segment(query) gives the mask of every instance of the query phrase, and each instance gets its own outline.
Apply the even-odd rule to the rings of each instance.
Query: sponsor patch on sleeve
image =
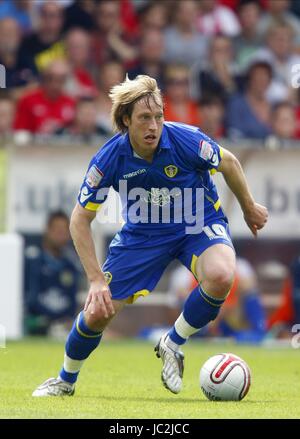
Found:
[[[86,176],[86,184],[91,188],[93,188],[98,187],[104,175],[103,172],[98,169],[96,165],[93,165],[89,170]]]
[[[205,140],[201,140],[199,144],[199,149],[198,153],[199,157],[206,161],[211,161],[212,158],[214,153],[213,147],[210,143]]]

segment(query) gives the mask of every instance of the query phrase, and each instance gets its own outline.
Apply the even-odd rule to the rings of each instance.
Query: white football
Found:
[[[223,353],[212,356],[205,362],[200,371],[200,386],[204,394],[209,400],[220,401],[238,401],[243,399],[246,395],[248,393],[251,382],[251,372],[246,362],[239,357],[231,353]]]

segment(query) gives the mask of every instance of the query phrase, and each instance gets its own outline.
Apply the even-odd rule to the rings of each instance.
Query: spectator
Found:
[[[256,275],[252,267],[248,261],[241,258],[237,258],[236,276],[228,297],[221,312],[211,330],[216,335],[227,337],[233,337],[237,342],[258,343],[262,341],[266,333],[266,318],[259,292]]]
[[[67,31],[74,27],[76,28],[80,28],[86,31],[90,31],[94,28],[94,24],[93,15],[95,11],[95,4],[94,0],[74,0],[70,5],[66,7],[65,12],[64,31]]]
[[[165,111],[164,110],[165,119],[177,122],[181,122],[197,126],[199,127],[201,123],[200,111],[196,103],[190,98],[189,87],[189,70],[187,66],[178,64],[171,64],[166,67],[165,77],[166,83],[164,99]]]
[[[236,57],[236,63],[241,71],[245,70],[249,64],[250,59],[261,46],[263,40],[258,34],[257,29],[261,11],[259,3],[255,0],[242,0],[238,8],[238,15],[241,26],[241,30],[240,34],[233,38],[233,44]]]
[[[99,136],[107,135],[107,131],[97,126],[97,109],[95,101],[92,99],[85,98],[78,101],[76,107],[74,121],[71,125],[60,129],[56,133],[56,134],[65,136],[65,138],[68,138],[73,145],[74,141],[84,144],[99,143]]]
[[[65,322],[67,325],[74,317],[77,310],[77,301],[76,296],[78,292],[80,273],[69,246],[70,242],[69,225],[69,218],[62,211],[56,211],[49,215],[45,232],[40,246],[30,246],[25,249],[25,294],[26,320],[27,332],[34,334],[44,334],[49,332],[52,324],[58,321]]]
[[[72,28],[67,34],[65,38],[65,43],[66,57],[71,69],[71,71],[66,83],[65,91],[74,98],[95,97],[97,93],[97,87],[91,75],[89,67],[91,63],[90,62],[91,38],[88,32],[79,28]]]
[[[293,44],[294,35],[293,30],[290,25],[282,21],[282,22],[272,26],[267,33],[266,40],[267,46],[258,50],[254,56],[254,60],[262,60],[267,61],[272,65],[273,71],[273,79],[268,91],[267,97],[272,104],[283,100],[288,100],[295,101],[296,97],[296,89],[293,88],[291,84],[291,73],[293,66],[300,63],[300,55],[294,53],[294,42]]]
[[[300,139],[300,86],[298,89],[298,100],[296,108],[296,138],[299,139]]]
[[[0,139],[2,139],[11,134],[12,132],[13,123],[15,111],[15,106],[14,102],[10,97],[8,93],[1,93],[0,96]]]
[[[108,134],[111,134],[113,130],[112,125],[110,114],[112,104],[111,100],[109,96],[110,89],[115,85],[122,82],[125,76],[125,72],[122,64],[116,61],[110,61],[103,64],[99,72],[99,91],[98,96],[96,100],[97,112],[97,125],[104,131]]]
[[[226,113],[226,122],[227,134],[231,139],[236,140],[241,138],[258,139],[265,139],[271,132],[271,107],[266,98],[267,91],[272,79],[272,68],[268,63],[261,61],[253,64],[249,69],[247,73],[246,86],[246,90],[242,93],[238,93],[232,96],[228,103]]]
[[[137,15],[132,0],[122,0],[120,3],[120,10],[121,26],[125,33],[129,35],[133,38],[137,38],[139,31],[139,24]]]
[[[162,32],[152,29],[144,32],[141,37],[140,45],[139,50],[139,57],[137,65],[133,68],[129,70],[128,75],[130,79],[134,79],[137,75],[148,75],[156,79],[158,83],[159,88],[163,91],[163,69],[164,71],[163,63],[164,41]]]
[[[209,37],[221,33],[230,37],[234,37],[238,35],[241,31],[239,22],[236,16],[233,11],[229,8],[225,6],[221,5],[215,0],[202,0],[199,2],[200,8],[200,15],[199,15],[197,24],[199,32]]]
[[[138,12],[139,16],[140,30],[141,35],[149,30],[157,30],[163,32],[167,25],[167,11],[166,7],[164,3],[152,2],[150,1],[141,7],[141,8]]]
[[[119,0],[112,1],[108,0],[101,0],[96,7],[95,15],[96,29],[94,32],[93,43],[92,48],[94,56],[94,62],[100,67],[104,62],[115,59],[129,66],[133,63],[137,56],[137,52],[135,46],[135,38],[122,28],[121,19],[121,6]]]
[[[30,14],[33,3],[29,0],[3,0],[0,4],[0,20],[7,18],[12,18],[17,22],[21,29],[23,33],[30,31],[32,27],[31,18]]]
[[[291,337],[291,329],[294,324],[298,324],[300,321],[300,258],[298,255],[292,263],[289,269],[289,275],[285,280],[282,288],[281,297],[281,302],[279,306],[268,320],[268,327],[273,335],[279,338]]]
[[[64,93],[64,86],[69,73],[69,68],[66,62],[62,60],[57,60],[49,64],[42,74],[42,84],[33,91],[27,94],[18,101],[14,126],[15,130],[24,130],[32,133],[51,134],[61,127],[67,125],[73,120],[74,114],[75,103],[73,99]]]
[[[203,132],[211,138],[216,141],[224,137],[224,121],[225,109],[223,101],[217,96],[213,96],[205,98],[200,101],[201,115],[201,122],[200,127]]]
[[[10,89],[14,89],[16,96],[23,92],[25,86],[35,81],[35,69],[34,65],[30,65],[30,62],[27,58],[27,53],[19,53],[19,49],[21,42],[21,31],[17,21],[13,18],[7,18],[0,19],[0,64],[4,65],[6,70],[6,87]]]
[[[261,38],[265,38],[268,32],[268,29],[273,26],[279,24],[283,21],[287,23],[293,30],[295,38],[295,42],[299,47],[300,43],[300,21],[298,17],[290,10],[292,3],[299,3],[297,2],[292,2],[289,0],[268,0],[267,9],[264,13],[260,19],[258,26],[258,32]]]
[[[35,65],[37,72],[41,71],[47,64],[53,60],[63,56],[63,45],[61,41],[61,35],[63,24],[63,6],[57,0],[51,1],[47,0],[39,6],[38,10],[39,12],[37,30],[24,38],[20,49],[21,53],[26,53],[26,55],[30,56],[30,63]]]
[[[196,22],[198,9],[197,4],[194,0],[186,0],[183,2],[174,2],[174,13],[172,25],[166,28],[164,35],[165,35],[165,54],[164,56],[166,63],[175,63],[179,60],[182,63],[190,67],[197,62],[205,58],[207,50],[207,38],[196,30]]]
[[[234,62],[234,54],[231,39],[222,35],[215,35],[211,40],[208,60],[194,66],[192,70],[193,84],[193,96],[204,98],[208,96],[218,96],[225,101],[236,89],[236,84],[235,80],[236,68]]]
[[[291,139],[295,139],[296,129],[296,123],[295,110],[292,104],[288,102],[282,102],[276,105],[275,105],[272,111],[272,124],[273,134],[280,139],[285,140]]]

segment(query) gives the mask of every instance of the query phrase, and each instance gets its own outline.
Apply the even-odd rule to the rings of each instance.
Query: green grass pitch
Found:
[[[210,344],[194,341],[186,345],[184,350],[186,358],[183,391],[178,395],[173,395],[163,387],[160,380],[161,360],[156,359],[151,343],[132,341],[104,341],[84,366],[73,397],[57,398],[32,398],[31,394],[37,385],[51,376],[57,376],[63,358],[63,344],[40,339],[26,339],[21,342],[9,342],[6,348],[0,349],[0,418],[162,418],[166,419],[183,418],[300,418],[300,351],[296,349],[282,349],[242,346],[227,344]],[[246,398],[240,402],[209,402],[199,389],[198,379],[200,367],[210,356],[220,352],[232,352],[242,357],[250,366],[252,373],[252,385]]]

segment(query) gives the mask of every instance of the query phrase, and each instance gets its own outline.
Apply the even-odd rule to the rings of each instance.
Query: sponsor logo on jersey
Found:
[[[109,285],[112,279],[112,275],[111,272],[107,271],[103,273],[104,275],[105,280],[108,285]]]
[[[169,165],[165,167],[164,168],[165,173],[169,178],[173,178],[177,175],[178,171],[178,168],[174,165]]]
[[[199,146],[199,150],[198,154],[200,157],[201,158],[206,161],[210,161],[212,159],[214,151],[212,145],[208,142],[204,140],[201,140]]]
[[[96,165],[93,165],[89,170],[86,176],[86,184],[91,188],[93,188],[98,187],[104,175],[103,172],[98,169]]]
[[[82,202],[82,204],[93,195],[91,194],[93,193],[89,193],[89,190],[87,186],[84,186],[81,190],[79,198],[81,204]]]
[[[199,157],[206,161],[211,163],[212,165],[217,167],[219,164],[219,158],[218,153],[209,142],[205,140],[201,140],[199,144],[199,149],[198,153]]]
[[[181,195],[181,193],[180,188],[175,194],[173,189],[173,193],[170,193],[169,189],[165,188],[151,188],[151,191],[147,191],[147,198],[143,198],[145,202],[160,206],[162,207],[168,204],[171,204],[172,200],[171,199]]]
[[[124,180],[125,179],[128,179],[136,176],[139,175],[146,173],[146,169],[144,167],[143,169],[139,169],[130,173],[123,175]]]

